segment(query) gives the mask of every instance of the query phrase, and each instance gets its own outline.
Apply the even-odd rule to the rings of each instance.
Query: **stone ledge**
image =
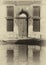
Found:
[[[43,40],[32,38],[34,39],[30,38],[32,39],[24,39],[12,40],[0,40],[0,44],[6,45],[9,44],[13,45],[14,44],[18,44],[21,45],[19,44],[24,45],[36,45],[40,46],[43,45],[44,42],[46,42],[45,40]]]

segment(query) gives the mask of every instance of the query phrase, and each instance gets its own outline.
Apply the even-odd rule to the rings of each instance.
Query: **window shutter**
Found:
[[[33,31],[38,32],[36,31],[40,31],[40,20],[38,19],[33,19]]]
[[[33,18],[34,16],[33,21],[33,31],[36,32],[40,32],[40,6],[34,6],[33,9]]]
[[[7,31],[13,31],[13,20],[12,19],[8,19],[7,22]]]
[[[12,17],[14,16],[14,10],[13,6],[7,6],[7,16]]]
[[[14,14],[14,7],[12,6],[7,6],[7,31],[10,31],[8,32],[13,31],[13,22],[14,18],[13,20]]]
[[[33,9],[33,16],[39,16],[40,18],[40,6],[34,6]]]

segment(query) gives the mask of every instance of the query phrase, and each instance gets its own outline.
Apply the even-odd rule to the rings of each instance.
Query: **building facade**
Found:
[[[8,40],[8,39],[14,40],[15,39],[20,37],[21,38],[21,37],[27,37],[28,36],[28,37],[34,37],[35,38],[36,37],[36,38],[39,37],[40,38],[39,34],[40,35],[40,32],[41,32],[41,27],[40,27],[40,7],[41,7],[41,1],[38,0],[38,1],[35,2],[35,1],[10,1],[9,3],[8,1],[5,1],[4,4],[2,6],[5,10],[2,15],[0,16],[3,17],[2,21],[5,21],[5,23],[2,22],[3,24],[2,25],[4,24],[3,28],[1,29],[1,31],[6,31],[3,34],[2,33],[0,34],[2,39],[4,39],[3,37],[5,36],[5,40]],[[21,21],[25,21],[25,22],[21,22]],[[20,22],[18,22],[18,19]],[[39,21],[36,23],[36,21]],[[7,34],[5,34],[6,32]],[[6,22],[6,21],[8,21]],[[11,21],[9,22],[9,21]],[[33,21],[35,21],[33,22]],[[39,23],[37,24],[37,23]],[[26,24],[24,25],[24,24]],[[5,28],[3,29],[3,28]],[[31,21],[31,22],[30,21]],[[36,23],[36,24],[35,23]],[[21,31],[20,31],[21,30]]]
[[[45,60],[46,54],[46,50],[45,52],[46,47],[43,47],[43,46],[46,42],[46,14],[45,16],[46,8],[46,1],[44,0],[27,0],[29,1],[25,0],[26,1],[22,0],[16,0],[18,1],[14,0],[1,0],[0,3],[0,64],[3,65],[19,65],[17,64],[22,65],[31,65],[29,64],[36,65],[44,65],[42,64],[46,63],[45,61],[46,59]],[[43,59],[44,57],[44,61]]]

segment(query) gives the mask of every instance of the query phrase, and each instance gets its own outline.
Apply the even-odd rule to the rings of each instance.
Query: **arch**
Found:
[[[19,17],[27,17],[23,12],[20,16],[19,14]]]
[[[19,15],[25,14],[26,16],[27,17],[28,17],[28,13],[22,9],[20,13],[19,11]]]

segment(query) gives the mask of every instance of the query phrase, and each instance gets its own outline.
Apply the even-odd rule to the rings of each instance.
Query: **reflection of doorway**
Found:
[[[22,10],[19,14],[18,23],[19,21],[19,36],[23,37],[27,37],[28,35],[28,14],[24,11]]]

